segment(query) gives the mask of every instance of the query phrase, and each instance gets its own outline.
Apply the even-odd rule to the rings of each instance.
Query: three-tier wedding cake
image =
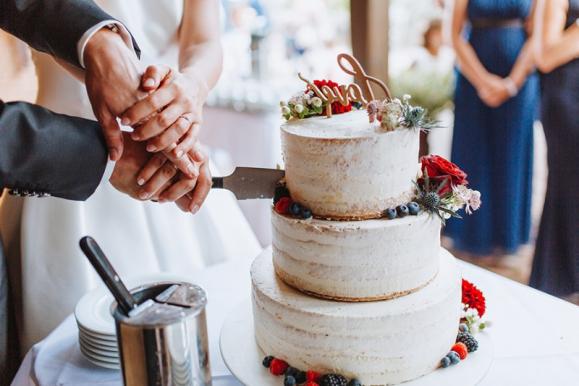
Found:
[[[357,378],[363,385],[383,385],[401,383],[434,371],[455,342],[461,313],[461,276],[454,257],[440,246],[440,228],[444,219],[466,205],[467,211],[478,206],[478,193],[466,188],[466,177],[451,163],[439,157],[418,161],[420,129],[428,125],[423,109],[411,105],[407,98],[402,101],[389,97],[382,102],[375,101],[368,86],[365,91],[354,85],[340,87],[330,82],[308,82],[307,89],[281,106],[287,120],[281,127],[282,147],[286,174],[277,194],[272,212],[273,234],[272,252],[256,259],[251,268],[254,323],[257,343],[264,353],[286,361],[295,367]],[[374,79],[364,74],[358,83],[367,84]]]

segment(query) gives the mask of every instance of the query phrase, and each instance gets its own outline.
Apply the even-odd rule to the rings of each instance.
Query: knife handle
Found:
[[[99,246],[93,238],[89,236],[84,236],[79,243],[81,249],[108,288],[123,311],[127,314],[137,305],[133,297],[116,272],[114,268]]]
[[[212,180],[212,184],[213,182],[212,188],[223,189],[224,187],[224,178],[222,177],[213,177]]]

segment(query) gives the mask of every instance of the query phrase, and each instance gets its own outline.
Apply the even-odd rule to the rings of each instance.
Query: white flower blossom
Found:
[[[321,107],[323,102],[322,102],[321,98],[317,97],[313,97],[311,100],[312,105],[316,107]]]
[[[289,115],[291,112],[291,110],[286,106],[282,106],[281,109],[282,115]]]
[[[286,102],[282,100],[281,102],[280,100],[280,107],[282,107],[287,106],[287,102]]]
[[[466,213],[471,214],[480,207],[481,203],[481,196],[480,192],[470,189],[463,185],[453,186],[453,197],[456,203],[461,206],[465,206]]]
[[[296,104],[294,107],[294,109],[298,114],[303,112],[304,108],[305,107],[301,104]]]
[[[412,97],[408,94],[404,94],[402,98],[402,99],[406,104],[411,98]]]

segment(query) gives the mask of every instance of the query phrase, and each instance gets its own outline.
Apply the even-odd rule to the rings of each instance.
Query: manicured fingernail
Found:
[[[176,157],[179,158],[181,158],[184,154],[185,153],[181,150],[180,150],[176,153]]]
[[[139,193],[139,198],[143,200],[147,199],[149,196],[149,194],[148,193],[143,191]]]
[[[132,132],[131,134],[131,138],[134,140],[139,140],[140,138],[140,137],[136,132]]]
[[[116,161],[118,158],[119,151],[115,148],[111,148],[109,151],[109,156],[112,161]]]
[[[191,213],[193,214],[197,213],[200,208],[199,205],[195,204],[191,209]]]
[[[129,119],[125,117],[122,117],[121,120],[121,124],[124,125],[129,125],[130,123]]]
[[[149,152],[153,152],[157,150],[157,147],[153,145],[148,145],[147,144],[146,149]]]
[[[155,83],[154,81],[155,80],[151,78],[147,78],[144,82],[144,87],[153,87]]]
[[[145,180],[142,178],[141,178],[139,179],[138,179],[137,183],[140,187],[141,186],[145,183]]]

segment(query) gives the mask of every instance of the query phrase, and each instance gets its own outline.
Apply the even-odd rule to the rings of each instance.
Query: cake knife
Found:
[[[220,177],[213,177],[213,188],[231,190],[238,200],[273,198],[277,184],[285,175],[285,171],[277,169],[258,168],[248,167],[237,167],[231,175]]]

